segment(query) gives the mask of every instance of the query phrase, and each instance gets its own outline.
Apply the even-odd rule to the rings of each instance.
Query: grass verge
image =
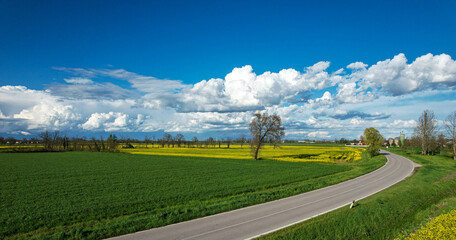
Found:
[[[260,239],[376,239],[386,239],[403,238],[436,216],[456,208],[456,174],[456,162],[449,158],[440,156],[423,156],[415,154],[405,154],[399,150],[392,150],[392,152],[403,155],[423,166],[413,175],[404,181],[370,197],[359,201],[356,207],[352,209],[345,207],[259,238]]]

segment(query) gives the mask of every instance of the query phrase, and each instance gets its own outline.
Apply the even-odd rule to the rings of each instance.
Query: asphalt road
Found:
[[[193,220],[125,235],[113,238],[118,240],[131,239],[210,239],[249,239],[272,232],[317,216],[344,206],[348,207],[353,200],[360,200],[395,184],[410,176],[417,165],[406,158],[386,151],[381,152],[386,155],[388,161],[384,166],[370,173],[351,180],[327,187],[302,194],[278,200]]]

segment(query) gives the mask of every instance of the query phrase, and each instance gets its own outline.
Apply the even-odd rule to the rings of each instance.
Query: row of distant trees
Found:
[[[430,110],[424,110],[418,120],[417,125],[414,132],[414,136],[409,140],[405,142],[403,147],[420,145],[421,149],[421,154],[434,154],[450,148],[453,153],[453,156],[456,161],[456,111],[450,113],[447,117],[443,122],[443,129],[438,129],[438,121],[435,116],[434,112]]]
[[[221,139],[214,139],[213,137],[209,137],[204,140],[200,140],[195,136],[190,140],[186,140],[183,134],[177,134],[174,136],[168,133],[164,133],[162,139],[155,139],[155,136],[149,137],[146,136],[143,142],[146,147],[150,146],[155,147],[155,146],[160,147],[185,147],[192,148],[196,147],[200,148],[217,147],[221,148],[223,144],[223,146],[229,148],[232,143],[240,144],[242,148],[247,142],[251,139],[247,139],[244,134],[240,138],[234,139],[228,137]]]
[[[116,136],[112,134],[105,140],[102,136],[99,140],[93,137],[91,139],[79,138],[70,138],[65,135],[61,135],[59,131],[50,132],[46,131],[39,134],[44,151],[81,151],[104,152],[117,152],[120,143]]]
[[[183,134],[172,135],[168,133],[163,134],[163,138],[158,138],[146,136],[144,140],[140,140],[131,138],[119,138],[114,134],[109,135],[109,137],[105,139],[103,137],[97,138],[93,137],[88,139],[84,137],[80,138],[76,137],[69,138],[68,136],[57,131],[46,131],[39,134],[39,138],[33,138],[27,139],[25,138],[21,140],[10,137],[6,138],[0,137],[0,144],[20,147],[21,146],[36,146],[35,151],[81,151],[104,152],[117,152],[120,148],[149,147],[154,147],[161,148],[167,147],[172,148],[177,147],[200,148],[211,148],[222,147],[230,148],[232,143],[241,145],[241,148],[248,143],[251,139],[247,139],[245,135],[242,136],[236,139],[227,138],[223,139],[214,139],[213,137],[209,137],[203,140],[199,140],[196,136],[190,140],[186,140]],[[24,149],[18,148],[17,151],[29,151],[30,148]],[[273,142],[269,138],[264,142]]]
[[[62,134],[58,131],[50,132],[51,131],[46,131],[39,134],[39,138],[35,138],[33,137],[29,139],[24,138],[20,140],[10,137],[6,138],[0,137],[0,144],[8,145],[12,146],[11,150],[20,152],[29,151],[46,151],[50,152],[59,151],[82,151],[105,152],[118,152],[118,146],[122,143],[117,139],[116,135],[111,135],[106,139],[103,138],[97,139],[93,137],[89,139],[76,137],[70,138],[66,135]],[[23,146],[29,146],[26,148],[20,148]]]

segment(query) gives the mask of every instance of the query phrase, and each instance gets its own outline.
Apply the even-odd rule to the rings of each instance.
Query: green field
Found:
[[[249,160],[136,155],[117,153],[65,152],[61,153],[5,153],[0,155],[0,188],[1,192],[0,239],[32,238],[81,238],[98,239],[169,224],[276,199],[315,189],[348,179],[376,169],[384,163],[384,159],[364,160],[353,163],[332,164],[322,163],[300,163],[264,160],[260,161]]]
[[[404,237],[420,228],[424,224],[440,214],[456,209],[456,162],[447,156],[425,156],[411,153],[405,154],[399,149],[388,149],[394,153],[401,154],[422,165],[414,175],[402,182],[372,196],[358,202],[356,207],[352,209],[346,207],[323,215],[304,222],[262,237],[259,239],[382,239],[392,239]],[[448,239],[454,239],[454,235]]]

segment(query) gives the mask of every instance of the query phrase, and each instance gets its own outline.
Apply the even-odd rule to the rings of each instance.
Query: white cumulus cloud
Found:
[[[87,130],[102,130],[107,132],[118,131],[131,131],[128,127],[129,122],[127,114],[116,112],[110,112],[108,113],[93,113],[88,119],[85,123],[79,125],[82,129]]]
[[[4,86],[0,88],[0,109],[2,112],[3,118],[8,118],[14,121],[22,127],[25,122],[27,125],[27,129],[41,129],[46,128],[50,130],[69,126],[80,118],[79,114],[73,112],[73,105],[64,103],[60,100],[46,91],[31,90],[23,86]],[[14,123],[10,122],[11,125],[14,129]]]
[[[305,101],[303,94],[308,93],[313,90],[323,89],[335,85],[342,78],[337,74],[330,74],[325,71],[329,66],[329,62],[320,62],[310,67],[306,68],[306,72],[302,73],[293,69],[286,69],[282,70],[277,73],[271,72],[266,72],[260,75],[253,72],[252,66],[248,65],[240,68],[236,68],[223,79],[212,79],[194,84],[193,87],[184,91],[181,98],[180,110],[185,112],[194,111],[248,111],[281,104],[287,102],[293,103]]]
[[[447,87],[454,87],[456,84],[456,63],[448,54],[435,55],[429,54],[419,57],[408,65],[406,56],[402,53],[395,56],[391,59],[380,61],[366,70],[354,73],[354,77],[361,80],[368,87],[381,88],[381,91],[394,95],[400,95],[430,88]]]

